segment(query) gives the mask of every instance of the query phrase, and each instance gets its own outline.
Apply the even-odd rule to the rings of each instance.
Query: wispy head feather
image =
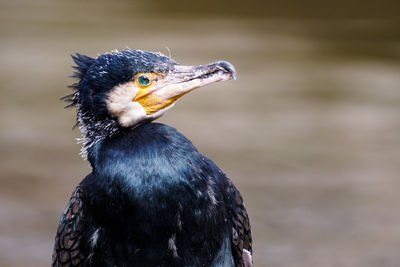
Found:
[[[70,103],[65,107],[68,108],[73,107],[77,105],[78,97],[78,88],[80,80],[84,77],[88,70],[95,60],[96,59],[77,53],[75,55],[71,55],[72,58],[76,64],[76,66],[71,66],[76,70],[71,77],[79,79],[79,81],[68,87],[75,91],[74,92],[61,98],[61,100],[66,101],[64,102]]]
[[[82,79],[91,65],[92,65],[95,60],[96,59],[77,53],[75,55],[71,55],[71,56],[76,64],[77,64],[77,66],[73,66],[74,69],[78,71],[74,72],[73,77],[76,78]]]

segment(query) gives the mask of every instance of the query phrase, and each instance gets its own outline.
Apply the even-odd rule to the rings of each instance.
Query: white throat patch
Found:
[[[130,82],[114,87],[108,95],[106,102],[108,110],[113,117],[117,118],[121,126],[126,127],[133,126],[146,117],[146,113],[142,106],[138,103],[133,101],[134,97],[135,97],[139,90],[135,85],[134,82]]]

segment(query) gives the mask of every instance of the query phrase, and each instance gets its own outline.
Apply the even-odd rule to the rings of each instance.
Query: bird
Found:
[[[92,57],[78,53],[71,55],[75,64],[73,77],[76,81],[71,87],[74,92],[62,98],[77,111],[77,125],[82,133],[82,144],[81,155],[90,162],[92,170],[79,184],[73,192],[58,224],[52,257],[52,266],[223,266],[246,267],[253,266],[251,226],[242,196],[231,180],[226,175],[212,160],[200,153],[186,137],[174,128],[154,121],[173,107],[179,98],[197,88],[220,81],[236,79],[236,71],[232,64],[224,60],[197,66],[186,66],[159,52],[127,49],[123,51],[116,50]]]

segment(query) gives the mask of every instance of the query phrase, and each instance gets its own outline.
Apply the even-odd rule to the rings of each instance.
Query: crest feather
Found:
[[[89,68],[93,63],[95,60],[96,59],[77,53],[75,55],[71,55],[72,59],[73,59],[77,66],[73,66],[73,67],[76,71],[75,73],[74,71],[73,77],[81,79],[82,78],[83,78]]]
[[[76,53],[75,55],[71,55],[71,56],[74,61],[76,65],[71,67],[76,70],[73,74],[72,77],[81,80],[86,74],[91,65],[94,63],[95,59],[88,56],[82,54]],[[80,80],[79,82],[75,83],[71,86],[68,87],[75,91],[74,92],[63,97],[60,99],[68,103],[68,105],[64,108],[68,108],[76,106],[78,101],[78,89]]]

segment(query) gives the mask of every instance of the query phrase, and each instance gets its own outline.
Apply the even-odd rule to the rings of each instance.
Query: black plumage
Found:
[[[175,129],[166,125],[149,122],[155,118],[147,108],[148,102],[163,96],[163,90],[184,84],[191,91],[195,79],[203,85],[235,76],[233,67],[228,62],[219,62],[197,67],[182,67],[171,59],[159,53],[128,50],[128,51],[108,53],[95,59],[81,55],[75,56],[78,83],[73,86],[75,92],[67,98],[78,110],[78,123],[83,133],[83,153],[92,165],[92,173],[85,177],[74,191],[58,226],[53,254],[53,266],[252,266],[252,243],[249,219],[240,193],[229,179],[210,159],[198,152],[191,142]],[[120,88],[127,88],[138,91],[132,102],[140,101],[144,97],[140,105],[122,101],[116,107],[123,107],[115,112],[115,103],[108,100],[123,95]],[[137,84],[137,75],[147,75],[152,83],[143,87]],[[160,100],[163,105],[159,110],[166,111],[166,99]],[[138,107],[141,115],[131,114]],[[142,106],[146,107],[143,114]]]

